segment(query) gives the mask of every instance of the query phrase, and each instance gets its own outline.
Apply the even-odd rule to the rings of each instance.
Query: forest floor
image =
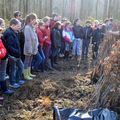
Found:
[[[58,107],[77,108],[84,109],[87,105],[87,101],[89,100],[89,96],[94,90],[94,85],[89,84],[91,83],[91,82],[90,78],[92,70],[92,64],[90,59],[89,59],[85,61],[81,61],[80,66],[80,68],[77,68],[77,65],[74,59],[72,61],[72,59],[68,61],[60,60],[59,61],[59,65],[56,66],[56,70],[54,71],[50,71],[46,73],[37,73],[36,72],[37,76],[33,81],[27,81],[26,84],[16,91],[14,95],[10,96],[5,96],[5,99],[4,106],[0,108],[0,120],[51,120],[53,119],[52,114],[52,109],[53,105],[57,105]]]

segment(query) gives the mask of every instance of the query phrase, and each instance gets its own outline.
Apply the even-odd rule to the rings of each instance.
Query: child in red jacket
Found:
[[[46,41],[48,37],[46,36],[45,36],[44,32],[45,30],[45,26],[43,21],[41,19],[38,24],[38,27],[36,31],[38,37],[39,45],[42,49],[45,43],[45,39]]]
[[[44,53],[46,58],[45,65],[47,68],[48,69],[53,70],[53,68],[51,66],[51,62],[49,57],[50,57],[51,43],[50,30],[49,26],[50,24],[50,18],[49,17],[45,17],[44,19],[43,17],[43,21],[45,25],[45,29],[43,31],[44,36],[46,36],[46,39],[44,43],[44,47],[43,50],[44,48]]]
[[[33,70],[37,72],[39,72],[41,69],[41,72],[44,72],[44,70],[45,56],[43,50],[43,48],[45,41],[47,38],[48,37],[44,36],[43,32],[45,28],[44,26],[44,22],[42,20],[38,20],[38,28],[37,26],[36,31],[39,43],[38,49],[38,53],[34,56],[33,61]]]

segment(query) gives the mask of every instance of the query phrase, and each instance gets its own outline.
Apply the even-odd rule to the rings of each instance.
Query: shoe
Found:
[[[9,86],[15,89],[21,88],[20,87],[20,85],[16,83],[12,84],[9,85]]]
[[[13,90],[7,89],[7,90],[3,92],[3,94],[10,95],[11,95],[15,92]]]
[[[8,80],[9,78],[9,77],[6,73],[5,80]]]
[[[31,68],[28,68],[28,75],[31,77],[36,77],[36,75],[31,74]]]
[[[22,85],[26,82],[23,80],[19,80],[18,84],[21,85]]]
[[[64,54],[60,54],[59,57],[63,58],[64,56]]]
[[[33,78],[31,78],[28,74],[28,69],[26,69],[23,71],[24,79],[27,80],[33,80]]]

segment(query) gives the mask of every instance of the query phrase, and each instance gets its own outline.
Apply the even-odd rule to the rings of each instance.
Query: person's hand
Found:
[[[48,36],[45,36],[45,40],[49,39],[48,38]]]
[[[9,56],[9,60],[12,60],[16,62],[18,60],[13,56]]]

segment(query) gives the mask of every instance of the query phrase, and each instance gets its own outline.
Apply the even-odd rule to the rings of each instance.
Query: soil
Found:
[[[15,94],[11,96],[5,96],[4,106],[0,108],[0,120],[51,120],[53,119],[52,114],[52,108],[55,104],[56,105],[61,108],[65,107],[70,108],[77,108],[84,109],[87,105],[87,101],[88,101],[91,94],[94,90],[94,85],[90,84],[91,82],[90,78],[91,76],[92,69],[93,67],[91,63],[91,60],[89,59],[85,61],[81,61],[80,66],[80,68],[77,68],[76,60],[72,59],[68,60],[70,61],[65,61],[61,59],[58,65],[56,65],[56,69],[55,71],[51,71],[44,73],[34,73],[38,75],[37,76],[33,81],[26,81],[26,84],[21,87],[20,89],[16,90]]]

